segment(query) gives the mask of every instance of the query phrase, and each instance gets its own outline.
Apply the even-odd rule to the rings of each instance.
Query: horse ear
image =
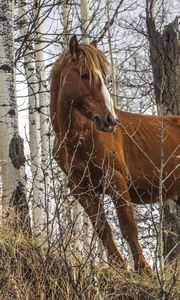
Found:
[[[76,57],[78,50],[78,42],[75,34],[74,36],[72,36],[70,40],[69,45],[70,52],[73,58],[76,59]]]
[[[92,46],[96,48],[97,48],[97,42],[98,41],[94,40],[89,44]]]

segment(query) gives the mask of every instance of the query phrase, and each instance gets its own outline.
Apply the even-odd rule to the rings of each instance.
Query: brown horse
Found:
[[[99,196],[103,193],[110,195],[115,206],[122,234],[131,247],[136,270],[149,267],[142,253],[141,247],[138,241],[138,233],[132,210],[131,203],[141,204],[146,203],[153,203],[158,201],[160,180],[162,176],[163,194],[164,199],[179,197],[180,193],[180,116],[168,116],[162,117],[133,114],[114,109],[113,103],[106,86],[106,80],[108,75],[109,67],[104,55],[96,46],[95,41],[90,44],[79,44],[74,35],[69,42],[69,50],[62,54],[55,63],[51,75],[51,119],[55,134],[53,154],[60,167],[68,177],[72,194],[76,197],[85,210],[104,245],[109,257],[123,266],[124,262],[113,239],[112,232],[106,218],[104,210]]]

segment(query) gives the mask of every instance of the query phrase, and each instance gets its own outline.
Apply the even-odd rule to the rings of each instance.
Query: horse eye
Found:
[[[81,75],[81,79],[84,80],[89,79],[89,74],[87,73],[85,73]]]

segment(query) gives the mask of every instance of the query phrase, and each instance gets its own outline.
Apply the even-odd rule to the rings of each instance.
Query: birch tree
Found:
[[[116,79],[116,71],[114,62],[112,46],[111,40],[110,19],[110,7],[109,0],[107,0],[106,4],[107,10],[107,23],[108,31],[107,29],[108,39],[109,51],[110,55],[111,67],[112,85],[112,93],[113,101],[116,108],[117,105],[117,96]]]
[[[45,62],[45,58],[43,50],[42,38],[43,32],[42,25],[42,8],[39,1],[34,1],[34,15],[35,37],[35,63],[36,71],[37,83],[39,102],[40,126],[41,153],[41,167],[43,174],[43,178],[45,193],[44,195],[45,199],[49,191],[50,176],[49,167],[50,140],[49,115],[49,105],[47,87],[47,82],[48,80],[46,75]]]
[[[85,43],[89,43],[89,39],[88,34],[89,32],[90,18],[89,4],[88,0],[81,0],[80,3],[81,19],[81,27],[82,39],[83,37],[82,41]]]
[[[62,18],[63,32],[63,37],[64,47],[67,47],[68,46],[69,36],[69,14],[70,8],[67,2],[68,1],[63,1],[61,5]]]
[[[25,180],[25,175],[23,167],[25,160],[23,148],[23,142],[19,135],[18,121],[16,97],[15,86],[14,50],[14,14],[13,16],[14,9],[14,5],[13,1],[1,1],[0,8],[0,74],[1,78],[0,93],[0,141],[1,139],[0,148],[0,160],[2,179],[2,203],[3,211],[7,212],[11,203],[15,206],[16,212],[20,214],[21,222],[21,228],[25,227],[30,234],[30,223],[28,206],[26,201],[25,188],[26,183]]]
[[[26,79],[27,83],[29,104],[29,141],[31,161],[32,183],[33,196],[32,203],[33,225],[33,229],[35,234],[39,234],[43,227],[44,223],[44,214],[43,210],[45,205],[44,204],[44,193],[43,174],[41,164],[41,148],[40,127],[39,104],[39,93],[38,80],[36,72],[35,59],[35,54],[31,37],[29,33],[29,27],[34,26],[30,15],[27,14],[28,8],[26,2],[19,0],[19,15],[20,17],[19,26],[21,34],[24,39],[22,45],[24,56],[24,66]]]

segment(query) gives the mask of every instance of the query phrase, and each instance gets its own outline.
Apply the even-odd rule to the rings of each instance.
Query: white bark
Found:
[[[64,33],[63,36],[63,40],[65,46],[66,44],[65,48],[67,47],[69,39],[69,25],[68,27],[69,23],[68,21],[69,11],[69,7],[66,0],[64,1],[63,1],[61,5],[62,16],[62,20],[63,30],[64,28],[63,33]]]
[[[83,39],[81,40],[85,43],[89,43],[89,39],[88,35],[89,31],[89,24],[90,18],[89,5],[88,0],[81,0],[80,4],[81,14],[81,30]]]
[[[22,176],[22,170],[14,168],[11,161],[9,157],[9,145],[11,140],[15,133],[18,133],[18,127],[17,110],[15,92],[14,70],[13,65],[14,65],[13,52],[13,2],[9,1],[2,0],[0,4],[0,76],[1,80],[0,89],[0,142],[0,160],[2,179],[2,198],[3,210],[6,210],[9,206],[9,202],[13,192],[16,188],[19,182],[24,184]]]
[[[81,207],[79,203],[75,201],[73,209],[74,229],[73,227],[74,231],[74,249],[76,254],[78,254],[80,251],[81,246],[80,242],[80,238],[82,233],[82,228],[81,211]]]
[[[44,220],[44,192],[43,175],[41,165],[40,129],[39,103],[38,84],[37,85],[38,80],[36,75],[35,60],[32,44],[27,41],[24,45],[24,65],[26,78],[28,87],[29,109],[29,131],[31,163],[31,167],[33,186],[32,185],[33,193],[33,201],[32,205],[33,209],[33,229],[35,234],[39,234],[40,230],[43,228]],[[22,24],[20,29],[22,36],[28,36],[28,27],[29,21],[27,17],[27,11],[26,4],[23,0],[19,0],[19,15],[21,16],[21,20]]]
[[[36,70],[36,74],[38,82],[37,82],[39,98],[40,126],[41,148],[41,156],[42,160],[41,165],[44,177],[44,182],[46,186],[46,193],[48,192],[49,180],[50,179],[49,174],[49,161],[50,141],[49,118],[48,119],[49,113],[48,109],[49,105],[46,82],[47,82],[45,71],[45,65],[44,63],[45,59],[44,55],[43,48],[41,41],[42,34],[41,11],[40,5],[36,1],[36,8],[34,11],[34,18],[36,22],[35,37],[35,51],[36,55],[35,58]]]
[[[128,259],[127,263],[128,265],[127,266],[128,270],[134,270],[134,261],[131,249],[128,243],[127,242],[128,255]]]
[[[107,0],[106,7],[107,7],[107,11],[108,25],[107,24],[108,28],[108,40],[110,56],[111,64],[111,68],[112,84],[112,96],[115,108],[117,105],[117,94],[116,77],[116,70],[113,57],[113,53],[111,39],[110,22],[109,4],[109,0]]]
[[[156,9],[155,10],[156,0],[148,0],[148,9],[149,17],[153,19],[155,19]]]

